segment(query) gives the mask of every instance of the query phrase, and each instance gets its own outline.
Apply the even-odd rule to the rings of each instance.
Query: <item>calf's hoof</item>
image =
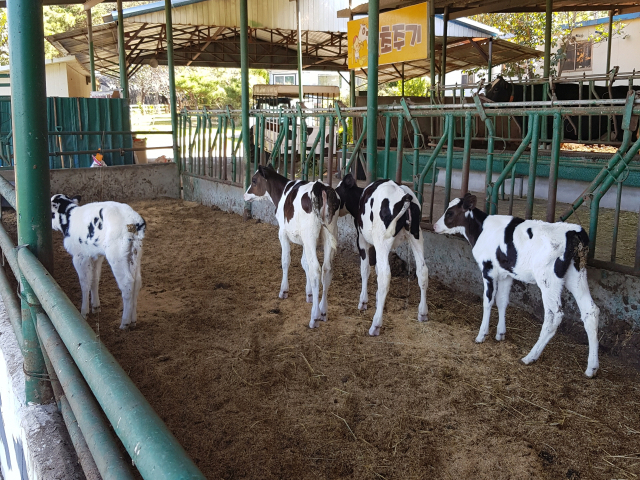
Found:
[[[309,324],[309,328],[312,329],[316,328],[318,326],[317,323],[320,320],[318,319],[314,320],[310,320]]]
[[[101,307],[99,306],[95,306],[97,307],[92,307],[91,309],[91,313],[97,313],[101,312]]]
[[[367,310],[368,306],[368,303],[366,302],[360,302],[358,306],[358,308],[360,311],[364,311]]]
[[[528,365],[529,365],[535,362],[536,360],[536,359],[529,357],[531,356],[527,356],[521,359],[521,360],[523,364]]]
[[[426,322],[427,320],[427,315],[426,313],[424,314],[418,314],[418,321],[421,322]]]
[[[379,336],[380,332],[380,327],[378,326],[372,326],[369,330],[369,335],[372,336]]]
[[[478,335],[475,340],[475,343],[483,343],[486,337],[486,335]]]
[[[121,323],[121,324],[119,328],[124,331],[133,329],[136,327],[136,323],[135,322],[131,322],[127,324]]]
[[[498,341],[503,341],[505,338],[506,333],[497,333],[495,339]]]
[[[327,320],[327,312],[326,312],[319,314],[321,315],[319,319],[320,320],[324,322],[328,321]]]
[[[593,378],[596,374],[598,369],[598,366],[594,367],[588,367],[586,371],[585,372],[585,376],[589,378]]]
[[[313,295],[308,293],[307,292],[306,302],[309,303],[313,303]]]
[[[288,291],[282,291],[284,292],[280,292],[279,297],[281,299],[287,299],[288,297]]]

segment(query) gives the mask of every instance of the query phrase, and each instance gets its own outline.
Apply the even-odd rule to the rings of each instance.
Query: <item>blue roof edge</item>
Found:
[[[575,28],[591,26],[610,23],[608,17],[598,19],[590,20],[578,23]],[[635,12],[637,13],[632,13],[613,16],[613,22],[627,20],[631,20],[636,18],[640,18],[640,12]],[[561,29],[566,30],[570,28],[567,24],[561,25]]]
[[[449,23],[453,23],[464,27],[477,30],[485,33],[495,38],[499,38],[499,33],[494,32],[478,26],[479,25],[483,25],[478,22],[474,22],[474,24],[472,24],[465,22],[464,17],[460,19],[449,20]],[[442,14],[437,14],[434,16],[442,20],[444,19]]]
[[[161,1],[129,8],[123,10],[123,18],[127,18],[139,15],[161,11],[165,9],[165,1]],[[171,7],[176,8],[206,1],[208,0],[171,0]],[[111,11],[112,21],[117,21],[118,17],[117,11]]]

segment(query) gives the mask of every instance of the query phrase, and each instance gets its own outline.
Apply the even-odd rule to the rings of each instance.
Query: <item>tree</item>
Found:
[[[240,71],[236,69],[210,68],[197,68],[189,67],[178,70],[176,77],[176,89],[180,96],[180,101],[183,106],[187,105],[193,108],[205,106],[217,109],[223,108],[229,105],[233,110],[241,107],[241,82]],[[256,84],[265,84],[264,71],[256,70],[250,70],[249,88]]]
[[[8,39],[8,30],[6,13],[6,9],[2,9],[0,12],[0,65],[9,65]]]
[[[509,41],[534,48],[545,45],[545,35],[546,15],[542,13],[493,13],[477,15],[471,18],[476,21],[496,28],[502,32],[510,33]],[[581,22],[607,16],[609,12],[595,11],[589,12],[554,12],[552,17],[551,40],[551,49],[558,48],[551,56],[552,74],[559,74],[558,66],[566,55],[566,46],[571,40],[573,31]],[[530,77],[540,76],[540,72],[535,71],[537,60],[533,59],[518,63],[508,63],[503,65],[503,75],[521,77],[525,74]],[[604,32],[593,36],[590,40],[596,43],[607,40],[608,32]],[[624,26],[621,22],[614,22],[614,35],[622,35]],[[468,71],[474,73],[482,69],[477,68]]]

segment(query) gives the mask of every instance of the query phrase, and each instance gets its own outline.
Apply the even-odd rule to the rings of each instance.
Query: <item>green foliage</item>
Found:
[[[236,69],[210,68],[182,68],[176,76],[176,89],[181,98],[181,104],[194,108],[205,106],[217,109],[229,106],[233,109],[241,108],[241,82],[240,71]],[[249,88],[256,84],[262,84],[266,83],[261,71],[250,70]]]
[[[6,9],[2,9],[0,12],[0,65],[9,65],[8,39],[8,30],[6,13]]]
[[[502,32],[514,36],[508,39],[515,43],[533,48],[545,45],[545,23],[546,15],[542,13],[494,13],[477,15],[470,18],[476,21],[496,28]],[[607,16],[609,12],[595,11],[589,12],[554,12],[552,17],[551,40],[551,49],[559,49],[551,57],[552,74],[559,73],[556,69],[565,56],[566,46],[571,40],[573,30],[582,22]],[[503,64],[503,75],[521,77],[525,74],[530,77],[539,76],[541,72],[536,72],[535,67],[536,59],[518,63]],[[588,40],[596,43],[607,40],[608,32],[592,35]],[[624,26],[621,22],[614,22],[614,35],[622,35]],[[476,73],[479,69],[471,69],[469,73]],[[485,75],[480,73],[481,78]]]
[[[417,77],[412,79],[411,79],[404,82],[404,93],[405,97],[412,96],[426,97],[431,82],[425,77]],[[390,82],[384,85],[379,88],[379,96],[402,96],[402,81],[393,81],[395,82]]]

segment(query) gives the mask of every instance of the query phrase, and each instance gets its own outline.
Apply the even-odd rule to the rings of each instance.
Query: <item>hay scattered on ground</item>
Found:
[[[145,217],[148,226],[142,270],[143,284],[138,311],[138,329],[120,332],[121,299],[114,278],[105,266],[101,288],[102,314],[90,316],[88,321],[208,478],[270,478],[440,479],[466,478],[489,479],[586,479],[635,478],[640,475],[640,386],[637,372],[602,354],[598,378],[589,381],[583,375],[587,359],[586,340],[558,333],[535,365],[525,366],[518,361],[534,344],[541,326],[534,318],[514,308],[508,310],[507,339],[498,343],[491,337],[481,346],[474,343],[482,313],[481,298],[462,295],[431,279],[428,292],[429,322],[416,322],[419,291],[416,280],[393,277],[380,338],[367,335],[374,311],[358,312],[360,274],[357,253],[339,253],[330,294],[328,323],[309,331],[310,305],[305,302],[304,275],[299,263],[301,248],[293,248],[289,300],[277,299],[281,277],[280,250],[276,227],[179,200],[134,201],[131,205]],[[57,233],[55,237],[55,277],[77,306],[81,303],[77,275]],[[369,289],[374,298],[375,277],[372,273]]]

